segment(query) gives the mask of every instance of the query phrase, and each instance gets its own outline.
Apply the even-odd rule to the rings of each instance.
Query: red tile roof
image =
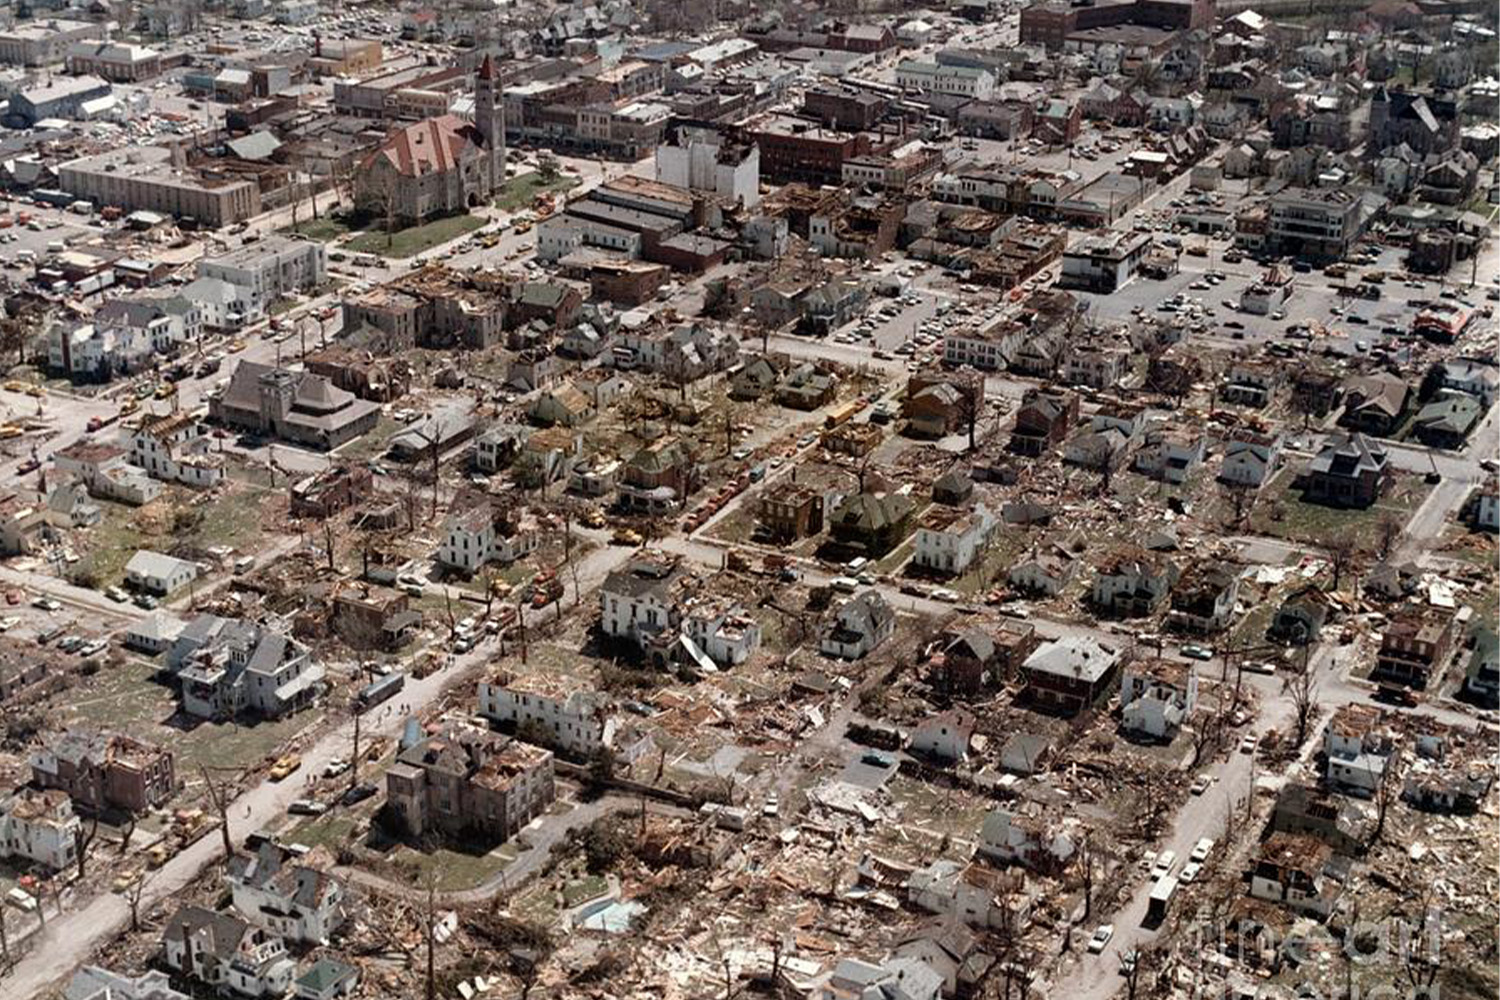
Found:
[[[456,168],[460,163],[468,146],[479,150],[483,144],[482,136],[470,123],[455,115],[447,114],[394,130],[372,157],[385,157],[402,175],[417,176],[427,173],[443,173]]]

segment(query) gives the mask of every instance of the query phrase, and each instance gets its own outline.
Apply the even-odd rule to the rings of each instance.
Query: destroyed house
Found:
[[[1001,807],[988,812],[981,828],[976,854],[1002,865],[1017,864],[1041,872],[1058,873],[1066,867],[1076,853],[1078,837],[1077,821],[1065,818],[1061,810],[1041,809],[1022,811],[1024,807],[1010,808]]]
[[[345,462],[336,464],[293,483],[289,489],[290,503],[289,510],[291,517],[306,517],[322,520],[358,504],[370,495],[372,474],[366,466]]]
[[[494,733],[453,726],[404,750],[386,773],[387,803],[398,831],[415,839],[434,834],[446,837],[499,841],[508,840],[551,806],[555,797],[553,753]]]
[[[1041,709],[1064,715],[1074,715],[1085,710],[1106,696],[1113,687],[1119,656],[1116,650],[1088,638],[1065,637],[1041,645],[1022,663],[1021,672],[1026,685],[1025,693],[1028,700]]]
[[[162,806],[176,791],[174,760],[171,752],[126,735],[107,732],[72,731],[56,738],[50,745],[34,754],[29,761],[33,783],[41,789],[58,789],[66,792],[80,810],[93,813],[115,810],[137,814]]]
[[[1253,863],[1249,894],[1255,898],[1282,905],[1318,918],[1327,918],[1342,889],[1342,880],[1347,876],[1347,865],[1338,859],[1329,845],[1311,836],[1276,832],[1261,844]]]
[[[247,853],[235,853],[225,862],[224,879],[230,890],[235,909],[249,921],[287,940],[326,945],[343,920],[344,887],[341,881],[303,861],[303,854],[271,839],[251,837]]]
[[[1371,675],[1372,680],[1397,684],[1424,690],[1431,679],[1441,674],[1452,651],[1454,627],[1452,614],[1441,609],[1403,611],[1396,614],[1383,630],[1375,667]]]
[[[1494,782],[1493,770],[1482,749],[1473,747],[1465,736],[1438,723],[1422,720],[1418,725],[1431,727],[1424,731],[1417,731],[1412,742],[1414,751],[1402,777],[1402,798],[1417,809],[1433,813],[1472,815],[1478,811],[1488,796]]]

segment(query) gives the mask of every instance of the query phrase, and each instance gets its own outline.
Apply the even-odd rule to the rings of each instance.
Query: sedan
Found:
[[[1097,928],[1088,943],[1088,952],[1094,954],[1101,953],[1112,938],[1114,931],[1113,924],[1104,924]]]
[[[1197,645],[1192,644],[1182,645],[1180,652],[1184,656],[1192,659],[1204,661],[1211,660],[1213,655],[1211,649]]]

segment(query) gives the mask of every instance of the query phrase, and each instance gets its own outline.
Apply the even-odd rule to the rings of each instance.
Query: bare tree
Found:
[[[1302,746],[1307,736],[1308,730],[1317,710],[1317,687],[1310,665],[1304,656],[1303,668],[1291,678],[1288,684],[1288,688],[1295,714],[1295,742],[1298,749]]]
[[[75,832],[75,846],[78,878],[81,882],[85,877],[87,856],[94,841],[97,836],[99,821],[95,815],[86,832],[81,824]]]
[[[137,825],[137,818],[134,813],[131,813],[128,819],[120,840],[119,853],[121,857],[125,856],[128,852],[129,846]]]
[[[131,922],[130,926],[132,932],[138,931],[140,927],[139,910],[144,891],[151,876],[148,872],[143,870],[126,891],[126,899],[129,906]]]
[[[1386,514],[1381,517],[1378,523],[1378,554],[1382,559],[1387,557],[1391,554],[1397,540],[1403,532],[1403,526],[1400,520],[1390,514]]]
[[[209,769],[206,765],[200,765],[200,772],[205,781],[211,802],[220,819],[220,831],[226,859],[232,857],[234,853],[230,831],[227,804],[222,791],[215,783]]]
[[[1331,590],[1339,590],[1345,574],[1352,570],[1358,554],[1357,542],[1350,533],[1342,533],[1328,540],[1326,547],[1331,568],[1334,574]]]
[[[1221,495],[1231,504],[1233,511],[1233,526],[1237,528],[1243,527],[1254,505],[1258,492],[1252,484],[1241,482],[1225,482],[1220,485]]]

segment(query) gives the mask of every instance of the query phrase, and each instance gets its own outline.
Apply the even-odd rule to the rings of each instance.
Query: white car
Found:
[[[1101,953],[1113,936],[1114,928],[1112,924],[1104,924],[1097,928],[1088,943],[1088,951],[1092,954]]]
[[[1178,877],[1179,884],[1189,884],[1193,882],[1201,871],[1202,865],[1196,862],[1190,862],[1184,866]]]
[[[960,600],[960,596],[957,592],[944,588],[939,588],[932,591],[931,596],[933,600],[952,603]]]
[[[1253,754],[1257,745],[1256,737],[1252,734],[1247,734],[1242,739],[1239,745],[1239,752],[1245,754]]]
[[[1194,782],[1190,790],[1193,795],[1198,796],[1204,794],[1211,786],[1213,782],[1213,778],[1208,775],[1200,775]]]
[[[1215,841],[1211,838],[1201,838],[1195,845],[1190,855],[1190,861],[1200,864],[1207,860],[1215,845]]]
[[[1159,880],[1169,874],[1175,866],[1176,858],[1175,852],[1171,850],[1166,850],[1158,854],[1152,870],[1153,879]]]

